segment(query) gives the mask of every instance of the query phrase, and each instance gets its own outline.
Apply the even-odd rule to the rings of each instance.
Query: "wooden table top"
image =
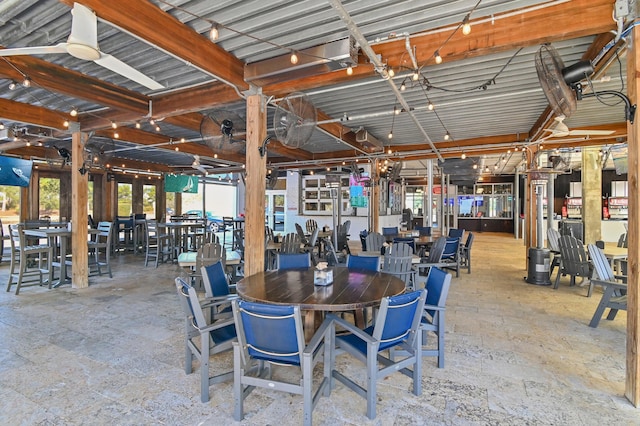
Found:
[[[313,284],[314,276],[314,268],[270,271],[261,272],[244,278],[237,283],[236,290],[239,296],[245,300],[266,303],[288,305],[297,305],[304,310],[327,311],[345,311],[378,305],[383,297],[391,296],[403,293],[405,289],[405,283],[395,276],[384,273],[341,268],[333,268],[333,283],[327,286],[317,286]]]

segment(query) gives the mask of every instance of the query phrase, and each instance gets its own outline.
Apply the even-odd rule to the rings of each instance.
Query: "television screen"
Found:
[[[30,160],[24,160],[19,158],[0,156],[0,185],[28,187],[30,182],[33,162]]]
[[[198,192],[198,176],[180,175],[165,175],[165,192],[175,192],[194,193]]]

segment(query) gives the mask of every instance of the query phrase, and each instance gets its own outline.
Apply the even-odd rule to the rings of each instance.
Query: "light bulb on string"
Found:
[[[70,114],[72,117],[76,117],[78,114],[78,110],[74,107],[73,107],[70,112]]]
[[[112,121],[111,123],[111,127],[114,129],[116,129],[118,127],[117,123]]]
[[[209,32],[209,37],[210,41],[214,42],[218,40],[219,36],[218,24],[216,24],[214,23],[211,28]]]
[[[299,59],[296,53],[297,52],[292,52],[290,58],[290,63],[294,65],[298,63]]]
[[[430,101],[429,101],[427,106],[428,110],[433,111],[435,108],[434,104]]]
[[[444,140],[447,141],[450,139],[450,135],[447,131],[444,136]]]
[[[349,65],[346,70],[347,75],[351,76],[353,73],[353,67],[350,65]]]
[[[461,155],[461,159],[464,159],[462,160],[466,159],[466,154],[463,152]]]
[[[468,13],[463,20],[462,31],[463,34],[465,35],[469,35],[471,31],[471,26],[469,22],[470,15]]]
[[[31,86],[31,78],[27,76],[25,76],[23,81],[22,83],[23,87],[27,88]]]
[[[388,139],[393,139],[393,131],[390,131],[388,135]]]
[[[138,129],[142,128],[141,127],[141,126],[140,122],[136,122],[135,124],[135,128]]]
[[[417,81],[419,78],[420,74],[418,70],[415,70],[412,76],[412,80],[415,81]]]
[[[436,64],[441,64],[443,60],[439,52],[439,50],[436,50],[434,53],[435,60]]]
[[[406,85],[404,81],[403,81],[400,87],[400,91],[405,91],[406,89]]]

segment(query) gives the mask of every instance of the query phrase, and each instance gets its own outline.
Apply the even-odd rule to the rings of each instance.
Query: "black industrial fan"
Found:
[[[239,153],[244,152],[245,148],[246,121],[235,112],[227,110],[214,110],[203,117],[200,126],[201,142],[216,152],[226,152]]]
[[[115,150],[115,143],[110,137],[90,136],[84,146],[84,157],[83,161],[84,167],[88,168],[95,167],[104,169],[109,166]]]
[[[545,44],[540,47],[535,56],[535,64],[540,84],[551,108],[559,116],[566,118],[570,117],[575,111],[577,107],[577,101],[585,97],[594,97],[602,95],[608,95],[617,96],[625,102],[625,119],[633,123],[636,106],[631,104],[627,96],[617,91],[608,90],[595,93],[583,93],[581,80],[586,79],[595,71],[590,61],[585,60],[566,67],[556,49],[551,44]]]

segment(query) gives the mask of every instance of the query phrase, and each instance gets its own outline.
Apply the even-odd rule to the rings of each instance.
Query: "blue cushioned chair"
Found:
[[[378,272],[380,269],[380,260],[378,256],[366,256],[348,255],[346,264],[347,268],[352,269],[358,269]]]
[[[421,395],[421,334],[418,329],[427,293],[425,289],[383,299],[374,325],[362,330],[332,314],[326,315],[331,321],[330,331],[333,341],[331,346],[336,348],[331,353],[331,388],[333,388],[333,379],[336,379],[367,400],[367,417],[372,420],[376,417],[377,385],[378,380],[399,371],[413,379],[413,394]],[[366,364],[366,373],[359,376],[366,377],[365,386],[361,387],[343,374],[335,370],[335,355],[338,350],[343,350]],[[382,351],[398,348],[406,351],[407,356],[395,361],[382,355]],[[335,325],[348,330],[350,334],[335,335]],[[384,367],[378,369],[378,362]]]
[[[432,228],[430,227],[416,226],[415,225],[414,230],[418,231],[420,236],[431,236],[431,232]]]
[[[201,267],[202,280],[206,298],[204,302],[203,306],[208,306],[213,302],[214,304],[211,310],[211,319],[223,314],[229,317],[231,316],[231,306],[230,301],[238,296],[231,294],[227,276],[221,260],[210,265]]]
[[[233,372],[228,372],[215,376],[209,376],[209,356],[232,349],[232,344],[236,339],[236,333],[233,318],[229,317],[211,322],[207,322],[199,302],[195,289],[185,282],[182,278],[178,277],[175,281],[176,288],[184,310],[186,320],[185,347],[185,372],[189,375],[192,371],[192,362],[194,357],[200,361],[201,387],[201,402],[209,402],[209,388],[212,384],[230,380],[233,376]],[[208,306],[213,306],[213,302]]]
[[[464,229],[450,228],[448,232],[448,237],[456,237],[461,241],[463,238],[465,231]]]
[[[305,268],[310,268],[311,266],[310,254],[308,253],[287,254],[281,253],[277,253],[277,269],[284,269],[282,270]]]
[[[398,234],[398,227],[383,227],[382,230],[382,235],[394,235]]]
[[[412,254],[415,253],[415,240],[411,237],[395,237],[392,242],[395,243],[403,243],[408,245],[412,250]]]
[[[234,386],[233,391],[235,403],[234,417],[237,422],[244,418],[243,405],[244,399],[257,387],[303,395],[303,424],[311,426],[312,422],[312,411],[322,393],[329,395],[329,363],[325,361],[322,380],[314,394],[313,389],[313,368],[320,359],[330,360],[330,321],[324,322],[306,347],[300,310],[297,306],[284,306],[264,304],[235,300],[233,304],[233,312],[238,332],[238,342],[234,342]],[[297,381],[284,381],[274,380],[271,376],[271,365],[287,366],[298,369],[302,377]]]

